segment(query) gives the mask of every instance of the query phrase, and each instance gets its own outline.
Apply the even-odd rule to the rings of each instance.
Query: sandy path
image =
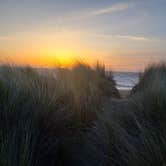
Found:
[[[121,117],[126,118],[124,117],[129,115],[127,113],[128,111],[133,109],[133,105],[130,100],[130,99],[125,98],[123,99],[109,99],[105,104],[103,110],[103,117],[106,117],[111,119],[109,120],[114,119],[115,119],[119,117],[123,118]]]

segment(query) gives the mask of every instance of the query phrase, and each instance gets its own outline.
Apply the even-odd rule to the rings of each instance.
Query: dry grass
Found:
[[[50,74],[40,74],[36,71],[30,68],[16,68],[5,66],[0,68],[0,165],[5,166],[47,166],[45,165],[54,166],[56,165],[63,166],[69,165],[74,166],[134,166],[155,166],[157,165],[166,166],[166,161],[165,157],[166,151],[166,64],[153,65],[147,68],[140,78],[140,82],[133,89],[131,94],[127,99],[113,100],[110,102],[110,106],[103,111],[103,107],[104,101],[111,97],[119,97],[119,94],[115,87],[115,83],[111,75],[108,77],[103,66],[98,65],[93,69],[85,65],[79,64],[70,70],[60,69],[54,71]]]
[[[115,87],[115,83],[110,74],[110,78],[106,77],[104,68],[99,68],[93,69],[85,65],[79,64],[70,70],[58,69],[49,74],[42,74],[37,72],[37,70],[30,68],[23,68],[8,66],[1,66],[0,69],[0,165],[7,166],[30,166],[34,165],[37,166],[54,165],[65,165],[76,162],[76,160],[80,160],[77,156],[77,149],[84,140],[82,134],[85,133],[88,127],[96,118],[97,113],[101,112],[102,104],[104,99],[114,95],[114,91],[118,94]]]
[[[134,88],[131,95],[126,101],[124,100],[117,102],[118,105],[115,104],[114,108],[116,108],[120,105],[124,106],[124,102],[128,102],[124,110],[119,110],[121,109],[115,111],[110,109],[109,112],[109,116],[100,116],[99,126],[103,126],[102,130],[106,132],[100,137],[106,137],[109,143],[107,143],[109,148],[105,151],[109,151],[108,162],[113,165],[128,166],[147,166],[160,165],[165,166],[166,164],[165,153],[166,155],[166,111],[166,64],[157,64],[151,66],[147,68],[140,78],[140,82]]]

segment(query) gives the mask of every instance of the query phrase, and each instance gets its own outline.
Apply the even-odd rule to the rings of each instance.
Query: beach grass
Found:
[[[165,165],[166,163],[165,155],[166,149],[166,128],[165,130],[166,122],[166,65],[162,63],[160,64],[156,64],[149,66],[145,69],[144,73],[141,74],[139,83],[132,89],[131,93],[127,99],[121,101],[113,102],[114,107],[107,108],[106,111],[110,113],[103,116],[101,116],[100,124],[102,124],[106,135],[109,141],[107,145],[109,153],[108,161],[114,165],[136,166],[159,165]],[[115,112],[113,108],[118,108]]]
[[[84,64],[78,64],[71,69],[57,69],[48,74],[43,74],[32,68],[28,67],[0,66],[0,71],[0,148],[0,165],[6,166],[13,165],[11,166],[34,165],[54,165],[66,163],[65,159],[65,155],[67,155],[67,148],[71,146],[78,139],[80,139],[82,133],[81,131],[86,129],[97,118],[97,114],[101,113],[103,101],[107,98],[111,97],[119,97],[119,93],[115,87],[115,83],[112,77],[112,75],[106,76],[104,66],[97,65],[94,69]]]
[[[166,66],[164,63],[151,65],[140,76],[140,81],[131,91],[127,98],[121,99],[111,72],[106,74],[104,66],[98,64],[94,67],[79,63],[71,69],[67,69],[57,68],[48,72],[43,73],[36,69],[28,67],[20,67],[5,65],[0,67],[0,165],[5,166],[67,166],[106,166],[110,165],[115,166],[154,166],[158,165],[165,166],[166,162],[165,156],[166,152],[166,89]]]

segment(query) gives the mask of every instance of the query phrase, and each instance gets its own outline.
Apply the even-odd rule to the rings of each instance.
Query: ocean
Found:
[[[116,85],[117,89],[122,90],[131,90],[134,86],[135,85],[138,83],[139,79],[139,73],[131,72],[113,72],[114,80],[116,81]]]

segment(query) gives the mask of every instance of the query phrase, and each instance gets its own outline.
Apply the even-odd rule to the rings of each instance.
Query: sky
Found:
[[[20,65],[28,65],[44,67],[52,67],[56,65],[69,66],[75,61],[81,61],[93,64],[97,61],[106,65],[107,69],[110,69],[118,71],[138,71],[143,70],[146,65],[152,63],[166,60],[166,20],[166,0],[0,0],[0,63],[12,63]]]

